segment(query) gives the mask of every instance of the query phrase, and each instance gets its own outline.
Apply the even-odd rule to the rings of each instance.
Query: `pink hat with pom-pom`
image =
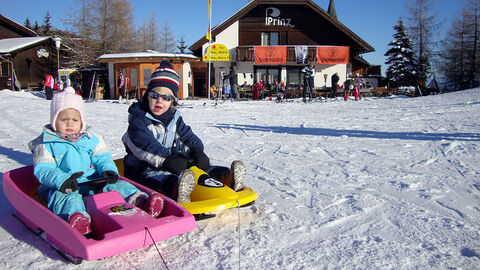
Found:
[[[84,102],[81,96],[76,94],[74,88],[70,87],[66,87],[64,90],[54,95],[52,99],[51,106],[51,120],[50,124],[55,131],[55,125],[58,114],[65,109],[71,108],[77,110],[80,114],[82,123],[81,132],[85,131],[86,123],[84,117]]]

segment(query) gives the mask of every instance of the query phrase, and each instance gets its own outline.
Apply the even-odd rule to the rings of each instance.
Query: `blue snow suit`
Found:
[[[39,194],[47,199],[49,209],[62,218],[67,221],[71,214],[78,212],[88,216],[82,198],[83,196],[92,195],[94,192],[85,186],[74,192],[66,194],[59,191],[63,183],[73,174],[77,172],[85,172],[82,176],[77,179],[78,183],[88,182],[90,180],[98,178],[105,171],[118,171],[104,142],[102,137],[95,134],[87,129],[85,133],[76,141],[70,141],[63,138],[51,129],[51,125],[47,125],[41,135],[29,143],[29,148],[33,153],[34,173],[40,183],[38,190]],[[135,186],[125,181],[118,180],[116,183],[105,185],[103,192],[117,190],[125,199],[139,191]]]
[[[162,190],[162,188],[157,188],[153,185],[143,182],[145,179],[149,178],[159,182],[164,182],[173,176],[170,172],[162,170],[162,166],[165,159],[171,155],[180,155],[188,157],[190,149],[195,146],[204,149],[202,141],[195,135],[189,126],[184,123],[179,111],[172,107],[167,111],[161,115],[155,117],[148,112],[146,103],[139,102],[131,105],[129,109],[129,114],[128,121],[129,125],[127,131],[122,138],[122,140],[126,148],[127,154],[124,159],[125,176],[129,178],[151,187],[163,193],[167,193],[171,190]],[[179,178],[175,175],[175,179]],[[167,188],[171,188],[171,184]]]

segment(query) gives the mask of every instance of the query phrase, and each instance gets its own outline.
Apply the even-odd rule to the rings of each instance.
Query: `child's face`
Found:
[[[173,92],[168,88],[166,87],[154,87],[149,93],[148,99],[150,111],[156,116],[162,115],[165,112],[169,109],[173,102],[174,98]],[[162,95],[160,96],[157,95]],[[158,97],[156,98],[153,97]]]
[[[69,108],[62,110],[58,115],[55,124],[55,130],[61,134],[65,134],[69,135],[72,134],[76,134],[80,132],[82,125],[81,117],[80,113],[76,110],[71,108]]]

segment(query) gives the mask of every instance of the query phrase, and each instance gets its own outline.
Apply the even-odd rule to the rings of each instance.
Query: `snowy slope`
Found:
[[[247,185],[255,189],[259,195],[256,205],[247,209],[224,211],[214,219],[198,222],[199,229],[160,243],[159,248],[170,269],[315,269],[444,269],[451,268],[474,269],[480,267],[480,117],[480,88],[466,91],[418,98],[368,98],[361,101],[314,103],[257,101],[227,102],[214,106],[212,101],[183,101],[180,109],[185,120],[205,143],[207,153],[214,164],[227,165],[236,158],[245,161],[248,171]],[[0,190],[0,269],[166,269],[153,246],[93,262],[84,262],[79,266],[68,265],[46,244],[23,227],[11,215],[13,208]],[[49,103],[38,93],[4,91],[0,91],[0,173],[33,163],[26,144],[38,135],[49,120]],[[86,104],[86,119],[106,140],[115,158],[123,157],[124,153],[121,137],[126,130],[128,105],[112,101],[99,101]],[[240,233],[237,225],[240,218]]]

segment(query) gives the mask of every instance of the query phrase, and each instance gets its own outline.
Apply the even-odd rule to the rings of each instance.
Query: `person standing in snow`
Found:
[[[344,92],[344,100],[347,101],[348,101],[350,95],[352,91],[354,91],[355,86],[355,82],[353,78],[347,78],[347,79],[344,83],[344,88],[343,86]]]
[[[303,75],[304,73],[303,80],[303,85],[304,83],[302,95],[303,99],[303,102],[306,102],[306,91],[308,91],[309,99],[309,101],[311,101],[313,97],[312,88],[313,90],[314,82],[314,78],[315,72],[314,65],[312,62],[309,66],[305,66],[302,70]]]
[[[51,100],[53,95],[54,81],[54,80],[52,76],[47,74],[44,83],[45,91],[45,95],[47,100]]]
[[[360,90],[362,87],[364,82],[363,79],[360,78],[359,73],[356,73],[355,82],[355,99],[356,101],[361,99],[362,98],[361,95]]]
[[[124,76],[123,71],[120,70],[118,79],[117,83],[119,90],[119,100],[127,98],[126,97],[126,81]]]
[[[338,72],[336,72],[331,78],[331,89],[332,93],[331,94],[331,98],[336,98],[337,87],[339,80]]]
[[[33,160],[34,174],[39,182],[38,193],[47,200],[49,209],[57,215],[68,222],[83,235],[91,233],[91,220],[81,197],[93,194],[93,190],[87,186],[79,186],[80,183],[88,182],[94,179],[103,178],[108,180],[103,189],[104,192],[117,190],[129,204],[140,207],[153,216],[158,216],[163,208],[163,199],[160,194],[156,193],[149,196],[128,182],[119,179],[118,171],[102,138],[87,127],[84,118],[84,103],[81,97],[77,95],[72,87],[67,87],[64,91],[53,95],[51,106],[51,123],[45,126],[41,135],[29,143],[29,147],[33,154]]]
[[[237,85],[237,75],[234,70],[233,67],[230,67],[230,71],[228,76],[229,80],[230,87],[233,98],[234,99],[237,101],[239,100],[239,93]]]
[[[163,60],[153,72],[145,93],[141,101],[133,104],[129,107],[128,127],[127,131],[122,138],[127,154],[123,159],[125,176],[131,179],[160,192],[179,202],[190,202],[190,195],[196,185],[196,179],[193,171],[188,168],[196,166],[209,174],[213,178],[231,187],[235,190],[243,189],[243,182],[246,172],[246,168],[242,161],[234,161],[229,168],[225,167],[211,166],[208,156],[204,153],[204,146],[201,140],[184,121],[179,111],[175,108],[179,86],[179,77],[168,60]]]

